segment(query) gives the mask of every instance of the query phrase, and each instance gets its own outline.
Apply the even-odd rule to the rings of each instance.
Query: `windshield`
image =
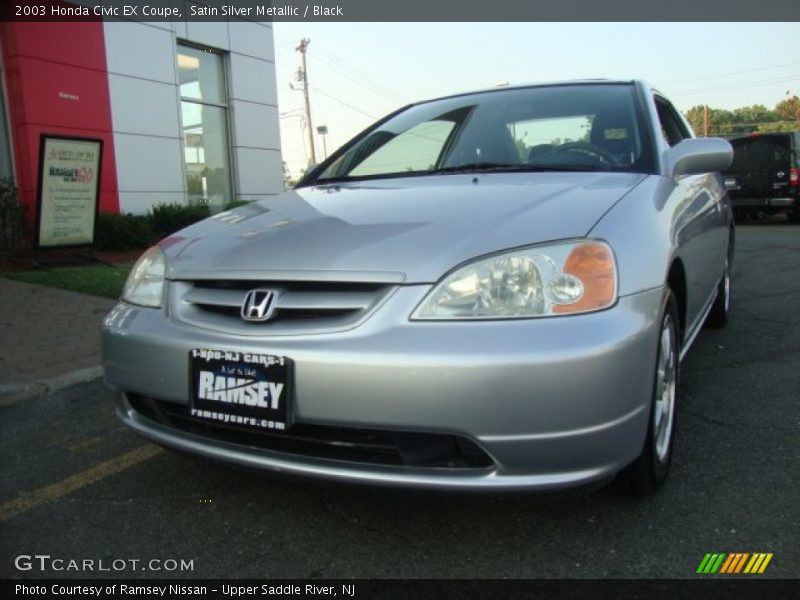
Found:
[[[442,99],[413,106],[394,116],[353,143],[344,151],[333,156],[330,163],[310,183],[328,181],[474,171],[536,171],[540,170],[652,172],[653,163],[636,105],[633,86],[628,84],[587,84],[507,89]]]

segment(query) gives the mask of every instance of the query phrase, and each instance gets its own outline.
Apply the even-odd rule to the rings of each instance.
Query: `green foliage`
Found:
[[[172,203],[173,204],[159,204],[152,207],[146,216],[149,220],[157,239],[161,239],[167,237],[175,232],[210,216],[210,211],[208,205],[188,205]]]
[[[14,255],[21,252],[26,226],[25,218],[26,206],[20,203],[17,189],[11,180],[5,179],[0,179],[0,253],[8,255]]]
[[[292,177],[288,169],[287,165],[284,160],[282,163],[282,172],[283,182],[284,188],[289,188],[293,187],[296,183],[296,179]]]
[[[122,251],[145,248],[178,231],[210,216],[209,205],[189,205],[172,203],[155,205],[144,215],[102,213],[98,215],[95,245],[96,250],[113,251]],[[224,205],[223,210],[228,210],[249,203],[243,200],[233,200]]]
[[[729,136],[742,135],[754,132],[781,132],[792,131],[800,129],[800,100],[795,96],[779,102],[772,111],[763,105],[753,105],[732,110],[716,109],[709,106],[707,110],[708,136]],[[700,105],[691,108],[684,114],[698,135],[703,135],[705,122],[704,107]]]
[[[800,98],[795,95],[780,102],[776,105],[775,110],[783,119],[794,122],[794,128],[800,130]]]
[[[227,211],[244,205],[250,204],[253,200],[244,200],[238,199],[240,200],[232,200],[227,203],[223,206],[223,211]]]
[[[97,216],[95,243],[95,248],[99,250],[112,251],[121,251],[144,248],[153,244],[157,239],[157,235],[148,216],[143,215],[102,213]]]
[[[74,267],[62,267],[55,269],[51,269],[12,273],[7,273],[2,276],[10,279],[83,293],[115,299],[119,298],[132,264],[122,264],[111,267],[104,265],[98,265]]]

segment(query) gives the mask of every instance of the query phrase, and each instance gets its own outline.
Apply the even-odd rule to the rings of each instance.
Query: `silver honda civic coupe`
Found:
[[[408,105],[368,128],[311,171],[291,191],[227,211],[178,232],[147,251],[132,269],[122,297],[103,322],[105,380],[117,391],[119,417],[136,432],[165,447],[267,472],[378,484],[434,488],[551,490],[605,482],[617,474],[634,493],[653,493],[665,480],[671,461],[679,401],[680,362],[703,325],[722,326],[728,318],[734,225],[719,171],[730,166],[732,149],[723,139],[698,139],[666,98],[643,81],[590,81],[498,88]]]

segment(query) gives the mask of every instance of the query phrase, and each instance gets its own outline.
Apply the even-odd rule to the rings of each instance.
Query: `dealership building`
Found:
[[[158,203],[206,203],[216,209],[232,199],[250,200],[275,195],[283,189],[272,24],[245,21],[215,22],[91,22],[0,22],[2,99],[0,110],[0,176],[13,179],[31,216],[35,211],[43,135],[99,139],[103,141],[99,188],[99,211],[141,213]]]

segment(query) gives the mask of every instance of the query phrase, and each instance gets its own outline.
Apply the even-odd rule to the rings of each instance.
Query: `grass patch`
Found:
[[[3,277],[18,281],[64,289],[77,292],[114,299],[120,298],[128,274],[132,268],[132,264],[119,264],[111,267],[103,265],[96,265],[80,267],[62,267],[45,270],[5,273]]]

